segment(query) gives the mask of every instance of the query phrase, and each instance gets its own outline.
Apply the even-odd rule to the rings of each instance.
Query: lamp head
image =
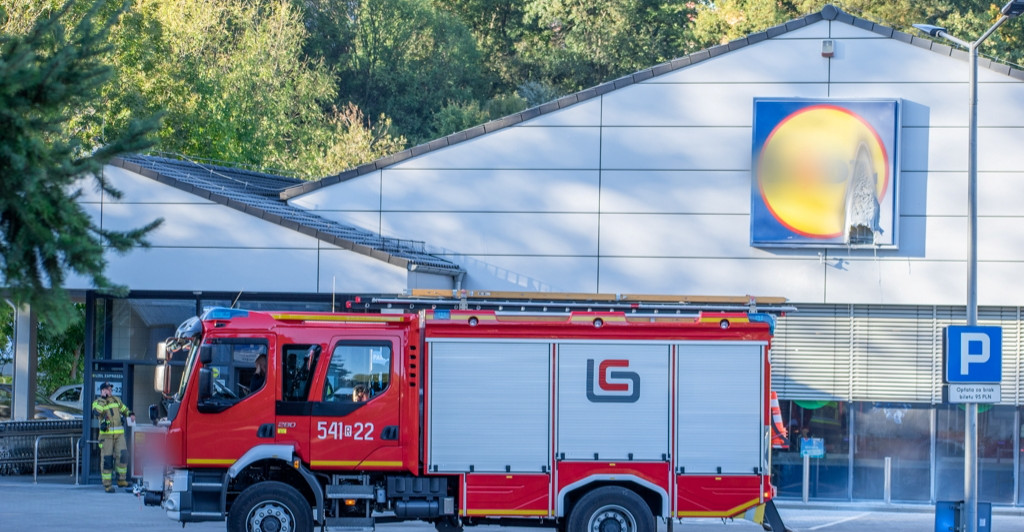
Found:
[[[941,33],[946,33],[946,28],[941,27],[932,25],[924,24],[913,24],[913,27],[927,34],[932,37],[939,37]],[[1021,3],[1024,3],[1024,0],[1021,0]]]
[[[1011,0],[1001,9],[1001,13],[1009,18],[1012,18],[1024,13],[1024,0]]]

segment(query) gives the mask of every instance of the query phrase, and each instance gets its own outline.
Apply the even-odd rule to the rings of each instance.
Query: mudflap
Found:
[[[765,531],[780,532],[792,532],[791,529],[786,528],[778,511],[772,500],[770,500],[764,504],[759,505],[747,511],[743,517],[746,519],[762,525]]]
[[[771,531],[776,532],[791,532],[790,529],[786,528],[778,511],[774,504],[774,500],[769,500],[765,505],[764,517]]]

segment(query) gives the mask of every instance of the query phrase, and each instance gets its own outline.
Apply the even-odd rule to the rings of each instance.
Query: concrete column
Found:
[[[15,344],[12,416],[12,420],[29,420],[34,418],[35,410],[36,382],[38,361],[37,354],[37,321],[34,313],[29,306],[25,305],[15,309],[14,340]]]

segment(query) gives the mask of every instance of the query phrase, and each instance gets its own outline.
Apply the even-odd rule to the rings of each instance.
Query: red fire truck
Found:
[[[751,516],[776,532],[785,529],[771,501],[770,466],[771,431],[769,354],[774,315],[785,301],[779,298],[644,298],[624,296],[515,300],[492,292],[449,299],[412,298],[374,301],[374,309],[342,313],[276,312],[213,308],[181,325],[166,350],[186,360],[180,387],[166,404],[168,470],[158,497],[146,497],[182,523],[226,519],[229,531],[372,530],[375,522],[424,519],[444,531],[479,524],[547,525],[569,531],[655,531],[657,519],[671,524],[679,518]],[[264,384],[253,374],[259,357],[268,361]]]

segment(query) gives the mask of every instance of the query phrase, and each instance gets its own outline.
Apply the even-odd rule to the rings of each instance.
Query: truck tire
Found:
[[[654,532],[656,528],[654,517],[644,500],[634,492],[626,488],[615,486],[606,486],[592,491],[584,496],[573,508],[568,520],[568,530],[575,532]]]
[[[285,483],[273,481],[257,483],[244,490],[234,502],[228,514],[227,526],[228,532],[310,532],[313,528],[311,506],[298,490]]]

